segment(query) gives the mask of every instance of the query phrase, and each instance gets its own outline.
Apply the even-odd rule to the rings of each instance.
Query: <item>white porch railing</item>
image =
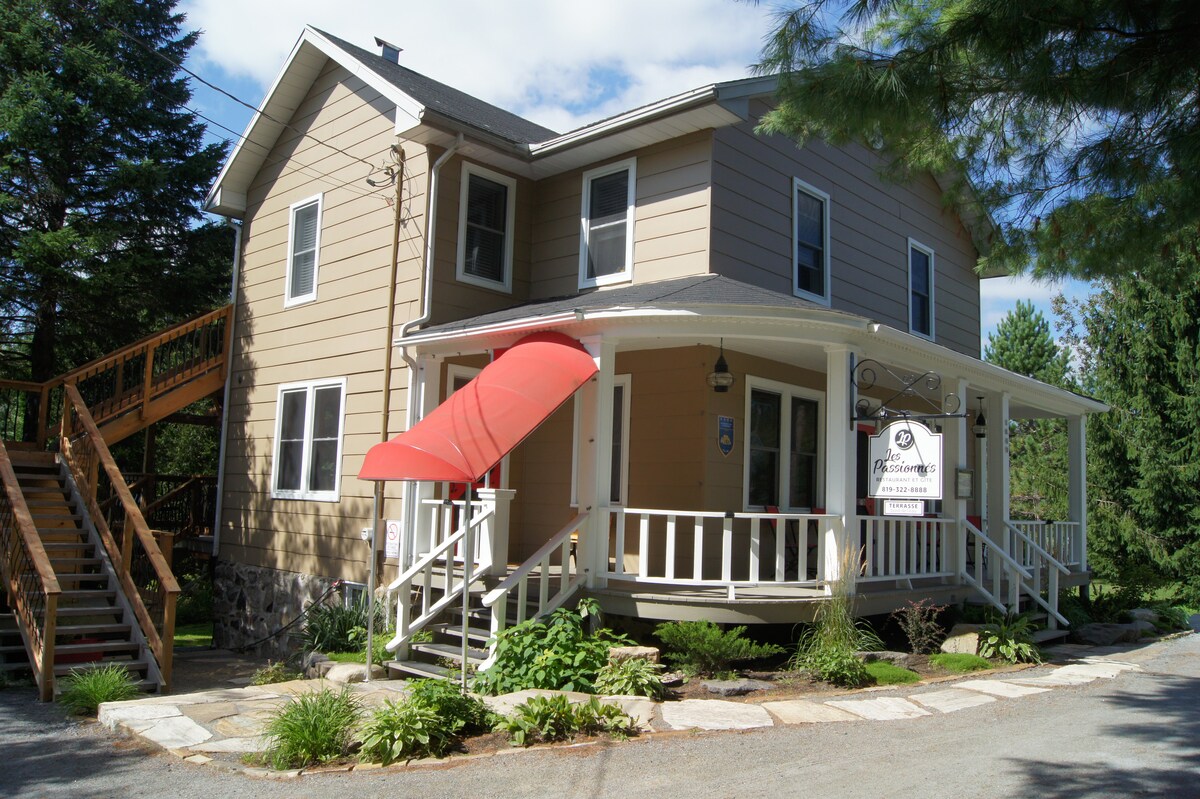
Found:
[[[736,599],[736,589],[768,585],[818,587],[824,580],[827,538],[841,529],[841,518],[824,514],[782,513],[737,513],[625,508],[603,508],[599,528],[607,537],[607,557],[599,567],[604,577],[613,580],[700,587],[721,587],[727,589],[729,600]]]
[[[1050,615],[1049,626],[1054,629],[1056,622],[1069,626],[1069,621],[1058,612],[1059,574],[1069,575],[1068,568],[1022,530],[1010,523],[1004,528],[1011,539],[1009,548],[1017,562],[1021,564],[1030,575],[1028,582],[1022,584],[1023,591]],[[1043,584],[1046,589],[1046,598],[1042,597]]]
[[[421,501],[419,510],[418,529],[427,532],[428,548],[425,553],[418,552],[418,557],[436,549],[449,538],[455,534],[459,528],[465,507],[465,500],[448,500],[426,499]],[[472,500],[472,521],[484,525],[481,529],[483,534],[474,536],[473,543],[476,568],[478,569],[484,561],[491,562],[491,543],[493,539],[493,518],[494,504],[480,499]],[[454,556],[457,561],[462,562],[461,547],[454,551]]]
[[[976,590],[993,606],[1002,612],[1017,608],[1023,580],[1032,580],[1032,574],[1019,563],[999,544],[993,541],[982,531],[968,520],[963,520],[961,530],[960,548],[961,558],[959,569],[961,579]]]
[[[1031,539],[1057,561],[1069,567],[1079,567],[1081,564],[1079,539],[1081,526],[1078,522],[1063,521],[1021,520],[1010,520],[1009,525]]]
[[[491,521],[495,514],[495,505],[473,504],[471,521],[472,547],[476,553],[469,586],[460,567],[456,569],[456,562],[461,563],[462,544],[468,533],[468,526],[460,524],[458,529],[445,536],[435,546],[388,586],[389,604],[395,596],[397,612],[396,635],[385,647],[394,652],[406,646],[413,634],[435,619],[440,613],[462,598],[464,592],[483,578],[491,564],[490,559],[481,558],[481,553],[491,553],[491,545],[484,540],[491,535]],[[435,587],[441,590],[441,595],[435,600],[433,596]]]
[[[582,513],[577,515],[530,557],[483,598],[483,605],[491,610],[491,633],[493,637],[507,627],[509,603],[515,593],[515,623],[549,614],[570,599],[583,584],[584,572],[579,569],[575,549],[578,536],[590,514]],[[536,585],[536,596],[530,599],[531,584]],[[556,590],[551,594],[552,585]]]
[[[955,575],[956,571],[952,559],[954,519],[888,516],[860,516],[859,518],[862,554],[862,564],[856,580],[860,582],[948,577]]]

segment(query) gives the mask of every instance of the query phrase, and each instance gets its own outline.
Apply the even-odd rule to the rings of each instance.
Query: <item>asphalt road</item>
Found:
[[[1145,671],[942,715],[892,722],[860,722],[777,728],[736,733],[674,733],[601,747],[515,752],[447,767],[311,776],[285,782],[256,779],[184,763],[166,754],[151,754],[96,727],[65,719],[58,707],[38,704],[29,690],[0,690],[0,797],[187,797],[191,798],[288,797],[355,799],[414,797],[758,797],[762,796],[971,798],[1200,797],[1200,635],[1154,644],[1126,658],[1140,663]]]

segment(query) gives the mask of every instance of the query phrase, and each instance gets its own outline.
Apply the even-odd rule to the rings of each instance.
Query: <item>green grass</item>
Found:
[[[937,667],[953,673],[967,673],[992,668],[993,664],[986,659],[974,654],[960,653],[936,653],[929,657],[930,663]]]
[[[878,685],[893,685],[914,683],[920,681],[920,675],[913,671],[899,667],[887,661],[875,661],[864,664],[868,673]]]
[[[175,631],[174,646],[179,647],[207,647],[211,646],[214,624],[210,621],[176,626]]]
[[[340,663],[358,663],[365,664],[366,658],[364,649],[350,652],[337,652],[325,653],[327,658],[332,661]]]

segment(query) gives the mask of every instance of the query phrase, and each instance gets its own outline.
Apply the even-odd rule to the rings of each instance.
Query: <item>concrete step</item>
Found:
[[[1032,637],[1035,644],[1042,645],[1051,642],[1067,638],[1070,634],[1070,630],[1066,629],[1043,629],[1035,631]]]

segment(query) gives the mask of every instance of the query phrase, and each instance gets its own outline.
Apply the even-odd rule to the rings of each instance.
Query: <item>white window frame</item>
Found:
[[[792,227],[791,231],[792,253],[792,288],[794,296],[812,301],[827,306],[831,304],[832,286],[830,244],[830,195],[797,177],[793,177],[791,201],[792,209]],[[820,295],[802,290],[798,286],[799,259],[797,249],[798,242],[797,231],[799,219],[799,210],[796,198],[800,191],[822,202],[822,230],[823,234],[822,251],[822,262],[824,294]]]
[[[636,159],[628,159],[584,172],[582,178],[579,278],[579,289],[588,288],[632,281],[633,273],[635,212],[636,208]],[[591,278],[587,277],[590,223],[591,214],[590,205],[590,185],[593,180],[619,172],[628,169],[627,208],[625,221],[626,231],[626,247],[624,268],[612,274]]]
[[[909,332],[918,336],[933,341],[935,336],[935,286],[934,281],[936,270],[935,250],[909,237],[907,243],[906,257],[908,264],[908,297],[907,310]],[[924,332],[916,330],[913,325],[913,263],[912,254],[914,249],[926,254],[929,260],[928,291],[929,313],[929,332]]]
[[[453,363],[447,363],[446,368],[446,376],[443,401],[448,400],[456,391],[455,384],[458,379],[464,378],[468,381],[473,380],[483,370],[479,368]],[[505,454],[500,463],[500,486],[488,486],[492,488],[509,488],[509,454]],[[443,481],[443,496],[448,496],[450,483]],[[483,476],[485,481],[489,479],[491,470]]]
[[[782,400],[789,400],[794,397],[817,403],[817,442],[814,499],[823,498],[825,489],[825,460],[826,452],[825,429],[825,394],[821,391],[753,376],[747,376],[744,402],[743,427],[743,507],[747,512],[764,510],[763,506],[752,506],[749,501],[751,448],[750,432],[752,392],[756,390],[779,394]],[[790,493],[787,489],[790,484],[790,452],[784,450],[785,444],[790,441],[791,427],[791,414],[787,405],[784,401],[781,405],[779,474],[776,488],[781,512],[811,511],[811,508],[794,508],[785,504],[790,498]]]
[[[462,163],[459,214],[459,221],[456,278],[461,282],[489,289],[511,293],[512,289],[513,254],[513,240],[515,225],[515,204],[517,184],[515,179],[465,161]],[[470,178],[473,174],[508,188],[505,212],[504,247],[502,270],[503,274],[503,281],[495,281],[466,272],[466,244],[468,227],[467,210],[469,196]]]
[[[614,375],[613,382],[614,393],[617,386],[622,387],[623,406],[622,412],[621,461],[621,481],[619,489],[619,500],[614,502],[606,492],[604,502],[608,507],[624,507],[628,503],[629,457],[631,403],[631,374]],[[581,432],[580,405],[576,394],[573,409],[571,489],[570,506],[578,509],[578,497],[579,451],[578,444]],[[611,487],[611,473],[603,485]]]
[[[318,281],[320,262],[321,237],[323,214],[323,193],[296,202],[289,206],[289,233],[287,243],[287,260],[284,287],[284,308],[316,301]],[[316,230],[314,246],[313,278],[311,291],[304,294],[292,296],[291,292],[296,227],[295,223],[297,210],[316,204]]]
[[[343,464],[346,399],[346,378],[331,378],[279,385],[277,393],[275,428],[271,480],[271,496],[275,499],[289,499],[328,502],[338,502],[340,498],[340,485]],[[313,491],[304,488],[309,482],[314,414],[314,401],[316,389],[338,387],[340,396],[338,422],[336,465],[333,490]],[[305,407],[304,442],[301,457],[300,490],[278,489],[277,484],[283,414],[283,398],[286,393],[294,392],[304,390],[307,394]]]

